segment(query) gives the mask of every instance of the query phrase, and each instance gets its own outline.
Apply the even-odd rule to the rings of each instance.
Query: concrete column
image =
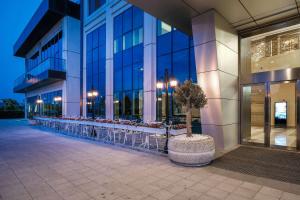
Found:
[[[66,74],[66,80],[63,85],[63,115],[71,117],[74,116],[80,116],[80,21],[71,17],[64,17],[62,26],[63,34],[63,59],[65,60]]]
[[[144,93],[143,116],[143,120],[147,122],[148,121],[155,121],[156,119],[156,18],[146,13],[144,15],[144,67],[143,65],[144,71]]]
[[[106,109],[106,118],[109,119],[113,119],[113,22],[112,9],[107,9],[106,14],[106,95],[105,99]]]
[[[217,149],[229,149],[236,145],[238,141],[238,128],[239,124],[238,115],[238,107],[239,103],[238,94],[238,36],[226,20],[214,10],[211,10],[194,18],[192,21],[193,36],[197,71],[197,77],[198,83],[202,88],[207,96],[208,100],[208,105],[201,109],[201,117],[202,131],[204,134],[208,134],[214,137]]]

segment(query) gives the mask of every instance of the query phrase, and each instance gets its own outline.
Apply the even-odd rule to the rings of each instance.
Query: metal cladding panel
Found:
[[[43,0],[42,2],[28,23],[18,39],[14,45],[13,50],[15,56],[24,57],[29,50],[56,24],[59,20],[65,16],[71,16],[77,19],[80,19],[80,6],[74,3],[67,0]]]

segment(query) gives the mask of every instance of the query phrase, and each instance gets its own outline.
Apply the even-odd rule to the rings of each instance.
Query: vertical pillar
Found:
[[[87,86],[86,88],[87,82],[87,63],[86,57],[87,49],[86,51],[87,46],[86,41],[86,37],[87,35],[85,31],[84,30],[82,34],[83,36],[83,45],[82,52],[81,52],[83,64],[82,69],[82,103],[82,115],[83,117],[87,117]]]
[[[107,9],[106,14],[106,95],[105,99],[106,111],[106,118],[109,119],[113,119],[113,70],[113,22],[112,9]]]
[[[236,145],[238,141],[238,127],[239,123],[238,116],[238,107],[239,103],[238,96],[238,36],[225,19],[214,10],[212,10],[193,18],[192,23],[194,45],[197,70],[197,75],[198,83],[202,88],[207,96],[208,100],[208,104],[201,111],[201,116],[202,132],[214,137],[217,149],[228,149]]]
[[[156,117],[156,18],[146,13],[144,15],[144,72],[144,94],[143,115],[143,119],[145,122],[150,121],[155,121]]]
[[[64,81],[63,90],[63,115],[71,117],[76,116],[80,116],[80,41],[80,21],[68,16],[63,19],[62,29],[63,31],[63,58],[65,61],[66,77],[66,81]]]

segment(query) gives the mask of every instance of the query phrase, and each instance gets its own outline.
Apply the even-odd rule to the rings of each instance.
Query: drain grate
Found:
[[[269,149],[265,148],[261,148],[242,146],[234,150],[215,160],[212,164],[212,166],[219,168],[261,177],[273,179],[277,180],[296,184],[300,184],[300,153]]]

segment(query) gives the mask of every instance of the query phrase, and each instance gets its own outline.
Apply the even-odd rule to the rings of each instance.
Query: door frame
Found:
[[[261,83],[240,84],[240,99],[241,97],[240,104],[240,112],[242,111],[243,107],[243,87],[259,85],[264,85],[265,89],[264,111],[264,142],[263,144],[250,142],[243,142],[243,129],[244,127],[242,123],[243,123],[243,118],[241,114],[240,115],[240,124],[241,122],[240,131],[240,144],[252,145],[257,146],[263,146],[267,147],[283,149],[292,150],[300,150],[300,80],[298,79],[299,80],[277,81],[268,81]],[[285,146],[272,145],[270,144],[271,122],[271,89],[271,84],[277,84],[282,83],[295,83],[295,104],[296,118],[296,149]]]

